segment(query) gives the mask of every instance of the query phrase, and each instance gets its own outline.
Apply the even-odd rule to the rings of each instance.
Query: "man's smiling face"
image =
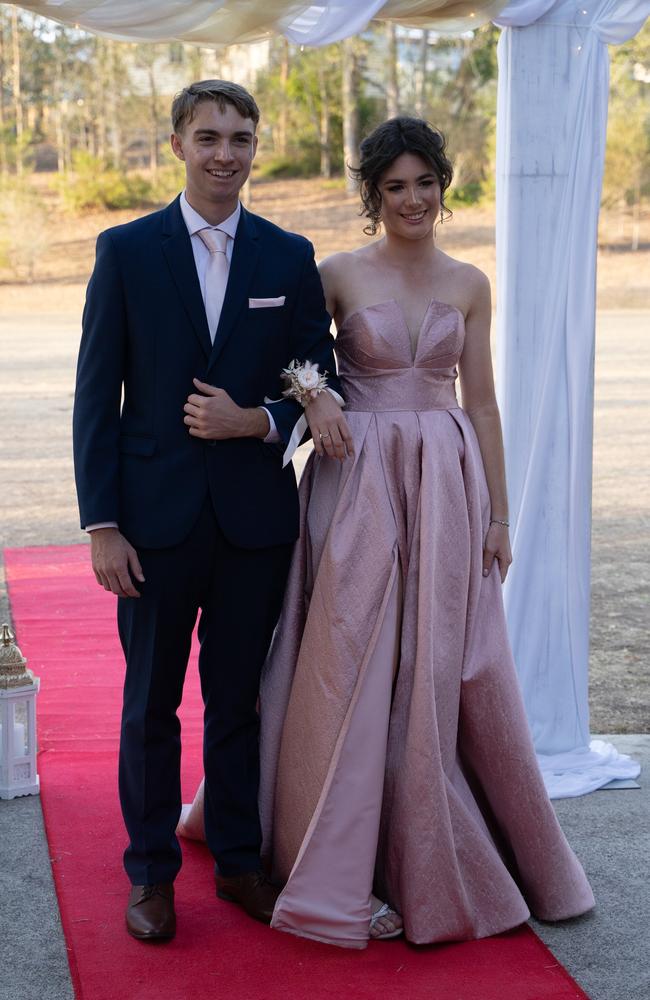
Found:
[[[194,118],[185,126],[181,134],[171,135],[172,148],[176,156],[186,163],[186,192],[189,203],[207,220],[216,225],[236,209],[240,191],[249,176],[257,146],[254,121],[242,116],[232,104],[225,103],[221,106],[215,100],[205,100],[198,104]]]

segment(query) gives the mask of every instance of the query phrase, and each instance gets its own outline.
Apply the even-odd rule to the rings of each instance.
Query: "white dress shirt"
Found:
[[[232,258],[235,237],[241,214],[241,205],[239,201],[234,212],[217,226],[213,226],[204,219],[190,204],[187,199],[185,189],[180,195],[180,208],[191,239],[191,243],[204,306],[206,299],[205,291],[206,277],[210,256],[210,252],[198,234],[201,229],[218,229],[227,234],[226,258],[229,266]],[[276,428],[275,422],[269,410],[264,407],[259,407],[265,411],[269,420],[269,432],[264,439],[264,443],[277,443],[281,441],[280,435]]]
[[[235,235],[241,214],[241,203],[238,203],[234,212],[216,227],[204,220],[200,215],[188,202],[185,191],[180,195],[180,204],[181,212],[189,233],[198,277],[203,300],[205,305],[205,288],[206,274],[209,262],[210,252],[198,235],[199,231],[207,228],[212,229],[218,229],[227,234],[226,258],[229,265],[232,259]]]

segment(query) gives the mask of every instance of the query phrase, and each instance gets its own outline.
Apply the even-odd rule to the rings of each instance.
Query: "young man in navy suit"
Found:
[[[200,675],[205,711],[206,838],[216,861],[217,892],[268,923],[278,891],[262,873],[257,802],[259,770],[257,699],[260,673],[281,605],[292,546],[298,534],[298,494],[289,454],[300,435],[302,408],[294,399],[282,399],[282,371],[292,360],[317,362],[332,390],[319,393],[303,410],[318,452],[343,460],[351,440],[340,408],[330,326],[311,244],[242,209],[238,195],[249,175],[257,146],[258,107],[244,88],[222,81],[203,81],[187,88],[174,100],[172,149],[186,167],[186,190],[164,210],[100,234],[84,312],[74,413],[75,470],[82,525],[91,533],[92,564],[98,583],[118,596],[118,627],[126,661],[119,772],[120,798],[130,842],[123,858],[132,887],[126,914],[128,932],[143,941],[171,938],[175,931],[173,882],[182,862],[175,830],[181,810],[179,707],[194,623],[199,615]],[[214,238],[220,245],[217,272],[213,271]]]

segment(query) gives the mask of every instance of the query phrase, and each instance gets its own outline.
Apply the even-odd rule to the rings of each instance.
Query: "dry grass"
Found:
[[[131,210],[73,215],[63,212],[51,187],[37,176],[34,181],[46,210],[46,248],[36,262],[34,280],[30,283],[7,267],[0,266],[0,311],[4,314],[34,312],[63,315],[80,314],[85,287],[92,268],[96,235],[105,228],[128,221],[139,213]],[[309,180],[259,182],[254,185],[252,209],[290,230],[305,234],[313,241],[319,259],[337,250],[351,249],[367,240],[358,213],[358,198],[345,193],[340,182]],[[641,220],[640,250],[630,251],[631,219],[618,213],[603,212],[600,223],[598,269],[598,309],[650,308],[650,213],[648,209]],[[447,252],[473,263],[486,272],[495,286],[494,206],[456,208],[453,220],[438,230],[439,243]]]

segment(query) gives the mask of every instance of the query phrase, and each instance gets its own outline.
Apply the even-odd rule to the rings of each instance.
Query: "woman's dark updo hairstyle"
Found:
[[[423,119],[400,116],[385,121],[373,130],[362,142],[360,148],[360,164],[358,168],[349,168],[352,175],[359,183],[362,203],[361,213],[371,221],[363,230],[367,235],[376,235],[380,224],[382,200],[378,185],[383,174],[401,154],[408,153],[421,157],[429,165],[439,181],[441,193],[441,213],[445,219],[453,214],[444,205],[444,194],[450,185],[453,174],[452,164],[446,155],[445,137],[440,132]]]

